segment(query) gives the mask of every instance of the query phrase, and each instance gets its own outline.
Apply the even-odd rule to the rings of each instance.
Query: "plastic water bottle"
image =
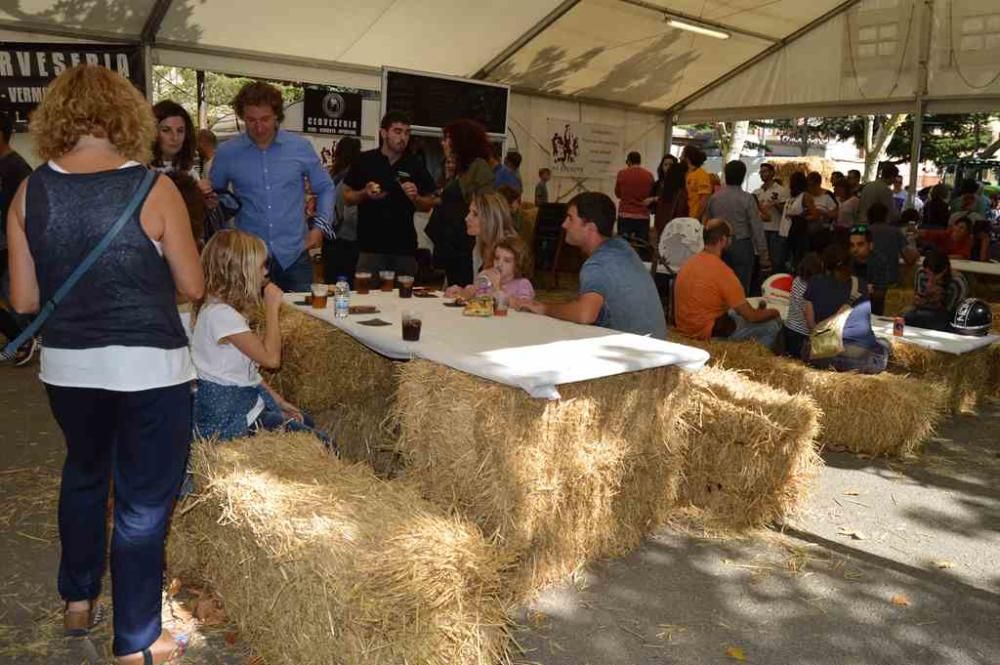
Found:
[[[475,296],[487,296],[492,294],[493,288],[492,282],[490,280],[484,273],[480,273],[476,280],[475,289]]]
[[[338,276],[334,288],[334,299],[335,319],[347,318],[349,314],[350,300],[350,289],[346,276]]]

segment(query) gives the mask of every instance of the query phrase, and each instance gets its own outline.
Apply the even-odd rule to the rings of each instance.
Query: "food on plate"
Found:
[[[479,296],[473,298],[466,302],[463,314],[464,316],[483,317],[491,317],[494,313],[493,298],[490,296]]]

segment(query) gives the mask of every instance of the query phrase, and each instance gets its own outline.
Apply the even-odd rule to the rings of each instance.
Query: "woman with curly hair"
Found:
[[[46,161],[20,187],[12,203],[8,231],[10,243],[11,303],[20,312],[38,312],[134,201],[139,205],[94,264],[58,305],[43,326],[40,378],[45,385],[52,411],[64,435],[67,449],[60,491],[58,520],[62,550],[57,583],[63,601],[66,634],[84,636],[100,616],[98,605],[106,556],[106,507],[113,478],[114,528],[110,550],[114,611],[114,654],[120,663],[167,663],[184,645],[162,629],[160,618],[164,547],[168,519],[182,481],[192,430],[191,382],[195,374],[176,303],[178,298],[199,300],[205,285],[183,200],[171,180],[158,177],[142,197],[157,126],[150,105],[127,80],[103,66],[81,65],[67,70],[54,80],[30,122],[37,155]]]
[[[455,175],[443,188],[439,202],[434,209],[426,231],[434,244],[434,264],[445,270],[448,284],[469,284],[478,267],[474,265],[473,242],[466,232],[465,221],[472,198],[479,194],[494,191],[494,174],[488,162],[492,152],[484,127],[480,123],[466,119],[459,119],[445,128],[442,144],[446,160],[454,161]]]

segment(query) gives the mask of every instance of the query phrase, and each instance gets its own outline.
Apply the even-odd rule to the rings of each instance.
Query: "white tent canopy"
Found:
[[[830,115],[869,111],[912,110],[923,101],[929,111],[992,110],[1000,99],[1000,2],[993,0],[679,0],[510,0],[499,4],[461,0],[330,0],[323,2],[245,0],[239,4],[196,0],[22,0],[0,6],[0,30],[99,41],[132,41],[153,45],[153,62],[236,73],[377,89],[377,68],[383,65],[485,78],[510,84],[515,90],[675,115],[684,120]],[[671,20],[727,34],[727,40],[676,28]]]

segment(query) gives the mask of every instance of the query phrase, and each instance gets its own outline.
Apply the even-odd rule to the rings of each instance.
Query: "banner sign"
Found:
[[[17,130],[24,130],[27,126],[29,112],[42,101],[48,84],[66,69],[81,64],[100,65],[116,71],[129,80],[145,95],[145,73],[142,47],[135,45],[101,45],[58,43],[17,43],[5,42],[0,44],[0,110],[12,116]]]
[[[327,88],[308,87],[304,89],[303,112],[303,131],[307,133],[346,136],[361,136],[362,94],[342,92]]]
[[[549,118],[548,123],[549,146],[550,152],[550,167],[554,175],[582,178],[605,178],[614,175],[624,164],[623,145],[623,130],[619,127],[587,123],[571,122]]]

